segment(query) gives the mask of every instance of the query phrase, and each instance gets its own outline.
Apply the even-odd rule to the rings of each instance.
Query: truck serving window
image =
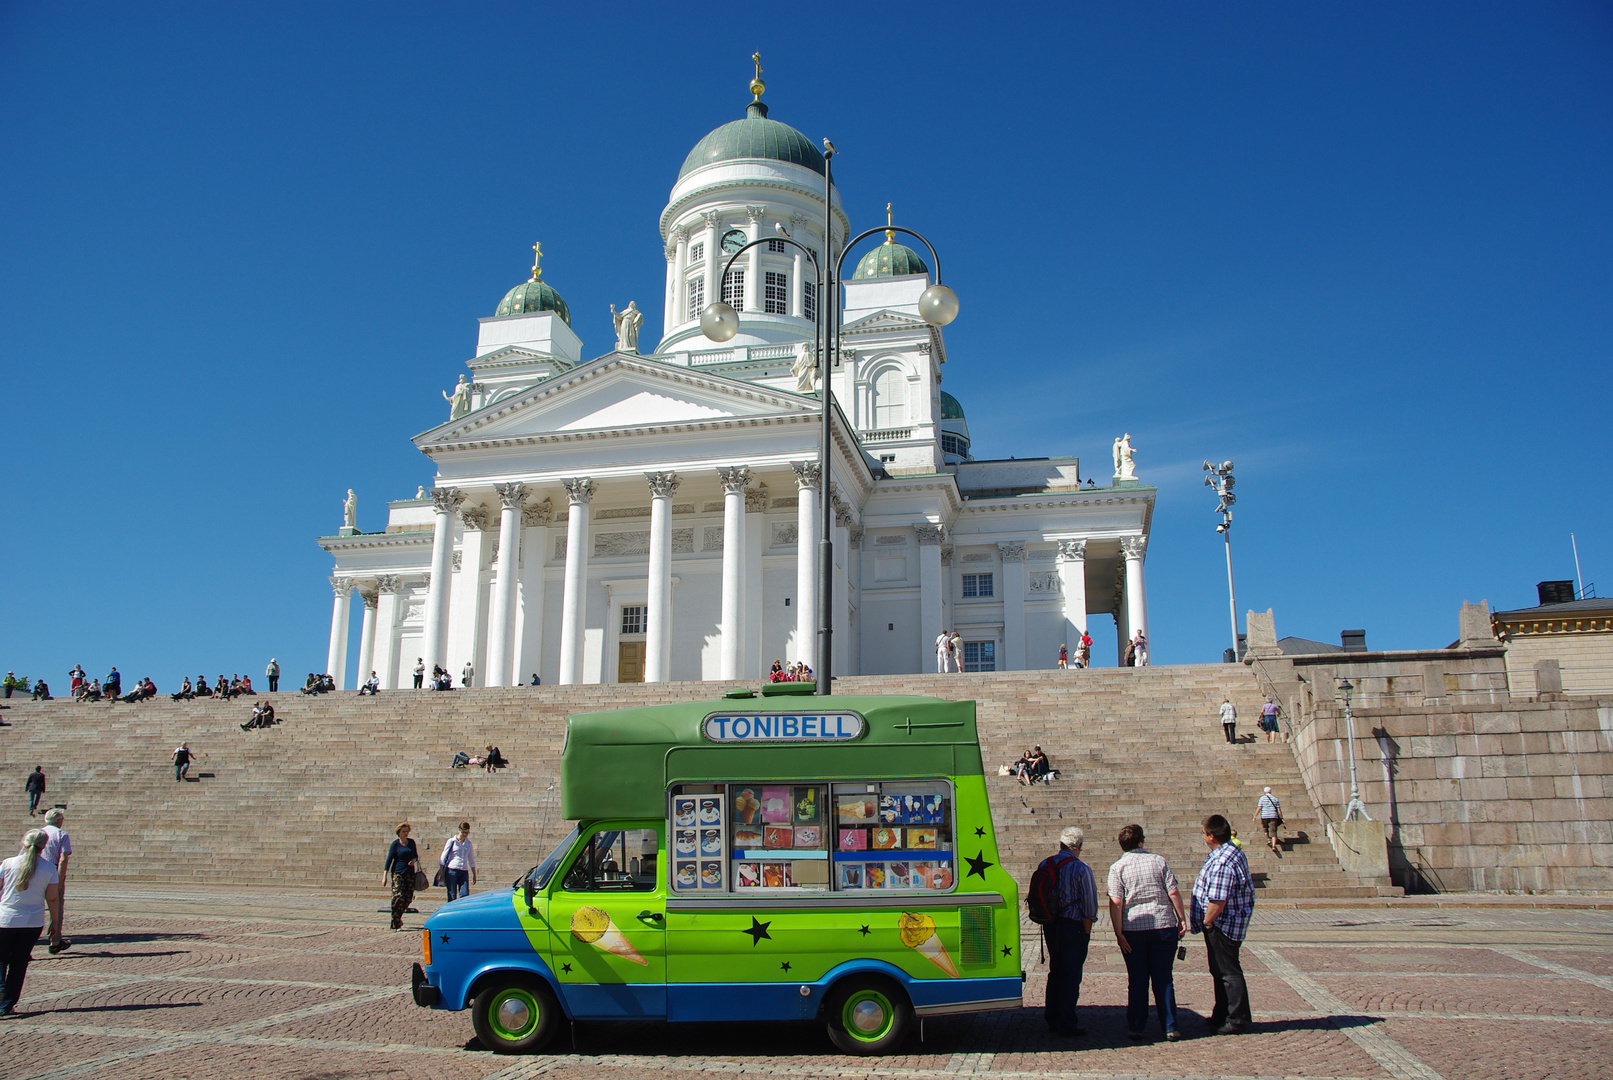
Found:
[[[674,785],[671,791],[671,886],[680,893],[795,891],[948,891],[955,884],[951,785],[941,779],[843,783],[763,781],[744,783]]]
[[[655,829],[635,829],[619,830],[605,829],[592,834],[566,873],[562,886],[566,892],[652,891],[656,888],[658,835]]]

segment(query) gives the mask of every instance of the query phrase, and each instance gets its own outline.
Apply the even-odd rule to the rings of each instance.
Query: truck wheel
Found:
[[[548,1042],[558,1028],[562,1017],[557,999],[546,983],[535,975],[507,974],[492,978],[480,991],[475,1000],[472,1016],[475,1033],[483,1046],[497,1053],[512,1054],[537,1052]]]
[[[843,1052],[856,1055],[878,1055],[891,1052],[905,1042],[912,1028],[913,1014],[907,995],[891,980],[875,976],[855,976],[837,983],[825,1001],[826,1026],[831,1041]]]

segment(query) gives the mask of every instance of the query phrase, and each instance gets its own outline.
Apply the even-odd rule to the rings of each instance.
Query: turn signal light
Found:
[[[422,929],[423,966],[428,967],[432,965],[431,937],[431,933],[429,929]]]

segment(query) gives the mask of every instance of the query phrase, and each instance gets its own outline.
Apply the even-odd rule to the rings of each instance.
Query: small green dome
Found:
[[[701,166],[718,162],[751,159],[783,161],[804,166],[821,175],[826,171],[823,155],[802,133],[787,125],[767,118],[767,106],[758,100],[748,104],[746,117],[720,126],[701,139],[689,153],[679,173],[679,180]]]
[[[533,277],[509,290],[499,304],[495,312],[496,317],[520,315],[548,311],[552,311],[559,315],[566,324],[570,325],[569,308],[557,291],[547,283]]]
[[[907,246],[889,240],[860,259],[851,280],[859,280],[920,274],[928,274],[928,268],[916,252]]]
[[[960,404],[953,396],[945,392],[940,393],[942,411],[941,420],[960,420],[965,418]]]

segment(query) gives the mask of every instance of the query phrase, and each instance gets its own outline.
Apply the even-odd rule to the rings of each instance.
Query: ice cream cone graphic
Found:
[[[643,966],[649,966],[647,962],[612,922],[608,913],[597,907],[585,906],[577,909],[572,915],[570,928],[572,936],[582,942],[594,945],[601,949]]]
[[[959,972],[937,934],[934,920],[929,914],[905,913],[899,919],[899,933],[903,944],[922,954],[951,977],[959,977]]]

